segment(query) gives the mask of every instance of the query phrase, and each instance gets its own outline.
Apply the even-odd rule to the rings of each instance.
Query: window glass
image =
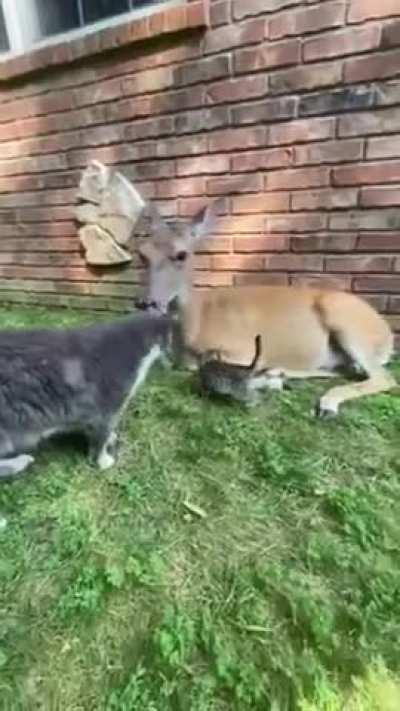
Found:
[[[83,12],[83,19],[85,23],[90,23],[128,11],[130,10],[129,0],[81,0]]]
[[[7,31],[6,28],[3,9],[2,5],[4,3],[0,2],[0,52],[4,52],[10,49]]]
[[[160,4],[160,2],[164,2],[167,0],[130,0],[130,5],[131,9],[142,8],[146,6],[157,5],[155,4]]]
[[[78,4],[77,0],[36,0],[37,11],[38,15],[41,36],[45,37],[77,28],[81,25],[80,21]]]

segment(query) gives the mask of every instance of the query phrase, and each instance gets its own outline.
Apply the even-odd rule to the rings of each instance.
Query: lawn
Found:
[[[0,487],[0,710],[18,711],[293,711],[399,711],[400,703],[400,396],[385,394],[346,404],[337,420],[319,421],[310,415],[313,404],[327,382],[296,383],[291,391],[266,395],[263,404],[251,410],[202,398],[196,393],[193,374],[155,369],[126,413],[121,430],[119,466],[102,475],[89,468],[81,442],[57,442],[42,448],[29,477]],[[55,311],[0,310],[3,326],[85,323],[105,316]]]

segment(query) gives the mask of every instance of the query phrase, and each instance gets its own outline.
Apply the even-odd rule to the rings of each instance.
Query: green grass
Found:
[[[95,473],[86,462],[84,448],[73,442],[50,444],[39,452],[31,476],[0,488],[0,676],[0,708],[12,711],[243,711],[398,711],[400,707],[400,397],[384,394],[347,404],[336,421],[317,421],[309,413],[317,397],[327,386],[326,382],[299,383],[289,392],[266,395],[264,404],[249,411],[237,405],[215,403],[198,396],[189,373],[154,370],[122,422],[119,467],[105,474]],[[74,323],[99,319],[98,315],[2,309],[2,326]]]

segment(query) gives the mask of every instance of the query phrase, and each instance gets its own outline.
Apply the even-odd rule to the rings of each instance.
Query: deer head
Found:
[[[165,313],[172,302],[177,299],[179,305],[185,305],[192,287],[193,254],[198,242],[211,231],[215,220],[217,202],[201,210],[187,225],[176,222],[167,222],[154,210],[151,215],[151,226],[152,238],[145,241],[138,248],[139,254],[147,268],[147,283],[144,298],[136,301],[136,307],[144,309],[153,309]]]

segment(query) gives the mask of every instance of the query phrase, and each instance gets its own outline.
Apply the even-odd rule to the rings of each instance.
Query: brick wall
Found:
[[[331,284],[365,294],[400,332],[400,0],[211,0],[209,30],[191,30],[150,38],[143,42],[3,81],[0,94],[0,299],[120,308],[130,301],[141,276],[138,264],[119,272],[89,272],[80,254],[73,217],[73,207],[80,170],[93,158],[118,166],[167,217],[189,216],[215,196],[226,196],[224,214],[220,217],[215,240],[210,240],[197,260],[196,283],[201,286],[254,283]]]

